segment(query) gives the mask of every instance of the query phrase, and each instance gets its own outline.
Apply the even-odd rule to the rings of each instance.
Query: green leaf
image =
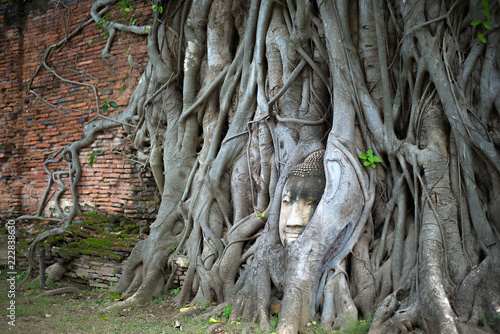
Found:
[[[371,163],[370,167],[375,168],[376,168],[376,165],[373,163]]]
[[[370,148],[369,148],[366,153],[367,153],[368,157],[369,156],[373,155],[373,150]]]
[[[108,110],[108,105],[106,105],[108,104],[104,105],[102,109],[103,113],[103,114],[107,114]]]
[[[94,160],[96,152],[93,150],[90,155],[88,161],[89,168],[90,166],[92,169],[94,162]]]
[[[381,158],[378,156],[374,156],[374,161],[372,162],[382,162],[383,161],[382,158]]]
[[[486,43],[487,41],[486,37],[482,34],[480,33],[478,33],[478,37],[482,40],[480,41],[483,41],[483,43]]]
[[[161,6],[160,5],[159,10],[160,14],[164,13],[163,12],[163,7]]]
[[[489,22],[488,21],[484,21],[482,22],[484,27],[489,30],[491,29],[491,26]]]
[[[358,157],[365,160],[367,159],[367,157],[366,153],[363,153]]]
[[[366,160],[363,164],[365,165],[363,166],[368,166],[372,164],[371,162],[367,161]]]
[[[118,106],[115,102],[111,101],[110,100],[109,105],[114,108],[118,108]]]
[[[491,18],[491,16],[487,8],[483,8],[481,11],[485,14],[488,20],[492,19]]]
[[[488,7],[488,1],[486,0],[482,0],[482,3],[484,7]]]
[[[373,163],[375,159],[375,157],[373,156],[369,156],[368,159],[369,162]]]
[[[476,26],[482,23],[482,21],[480,20],[475,20],[471,22],[472,27],[473,26]]]
[[[256,216],[260,218],[264,218],[265,214],[264,212],[257,214]]]

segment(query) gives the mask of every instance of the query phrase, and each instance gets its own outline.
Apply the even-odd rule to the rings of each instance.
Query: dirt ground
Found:
[[[174,333],[219,333],[223,334],[264,333],[274,333],[273,329],[265,332],[257,328],[257,324],[241,322],[231,324],[224,316],[224,309],[214,312],[217,306],[210,303],[205,303],[196,307],[204,309],[202,314],[179,317],[181,307],[173,302],[175,290],[165,291],[157,298],[145,305],[136,305],[132,307],[111,312],[101,312],[104,308],[115,302],[120,298],[119,294],[102,296],[104,289],[84,289],[74,293],[65,293],[44,297],[39,295],[48,291],[70,286],[69,282],[62,282],[42,290],[37,281],[26,282],[21,287],[22,275],[14,276],[2,269],[0,273],[0,333],[17,333],[78,334],[91,333],[108,334],[163,333],[167,334]],[[340,331],[323,331],[316,322],[311,323],[309,327],[300,332],[306,334],[319,333],[344,333],[359,334],[367,332],[369,325],[361,321],[354,320],[351,328]],[[271,317],[272,322],[277,325],[278,315]],[[14,290],[10,284],[13,280],[16,284]]]
[[[39,295],[52,289],[68,286],[67,282],[41,290],[37,282],[29,282],[20,287],[22,276],[8,275],[6,270],[2,269],[0,275],[0,333],[36,333],[65,334],[98,333],[102,334],[111,333],[235,333],[244,333],[244,327],[250,327],[248,333],[272,333],[257,330],[255,325],[245,324],[230,324],[222,317],[220,312],[211,316],[190,316],[174,318],[180,313],[180,306],[173,304],[174,291],[169,291],[145,305],[104,313],[101,310],[121,297],[117,295],[100,296],[106,290],[100,289],[94,289],[82,290],[76,293],[65,293],[53,296],[39,297]],[[11,289],[10,283],[12,279],[16,282],[15,289]],[[205,313],[209,312],[212,306],[207,303]]]

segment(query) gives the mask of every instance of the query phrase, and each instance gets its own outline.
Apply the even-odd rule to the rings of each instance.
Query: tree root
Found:
[[[37,298],[41,297],[45,297],[58,295],[68,293],[81,293],[84,291],[76,287],[63,287],[61,288],[55,289],[48,291],[45,292],[39,295],[37,295]]]

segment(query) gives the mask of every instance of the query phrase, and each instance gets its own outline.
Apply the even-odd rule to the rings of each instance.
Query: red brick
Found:
[[[8,52],[0,58],[0,71],[6,73],[7,81],[0,81],[0,86],[4,91],[0,96],[0,125],[0,147],[9,142],[17,151],[2,152],[0,156],[4,161],[2,175],[12,177],[8,180],[0,182],[0,216],[15,216],[36,211],[47,184],[48,177],[42,165],[48,151],[60,148],[83,137],[83,124],[96,114],[87,114],[88,109],[96,109],[95,100],[92,89],[85,87],[70,91],[78,86],[65,84],[46,71],[42,71],[35,77],[31,88],[48,101],[61,101],[56,105],[77,110],[55,109],[35,100],[33,95],[28,96],[28,102],[24,101],[24,85],[40,65],[41,55],[48,45],[55,43],[66,36],[65,8],[50,9],[43,15],[29,15],[23,43],[16,29],[7,27],[3,23],[4,18],[0,16],[0,33],[4,36],[2,42]],[[126,57],[121,57],[128,43],[134,43],[134,58],[144,66],[148,63],[146,40],[143,36],[121,34],[122,46],[114,45],[109,59],[102,60],[100,55],[105,42],[100,42],[101,31],[96,30],[94,25],[89,25],[70,41],[70,48],[65,46],[51,55],[49,61],[58,73],[71,80],[96,84],[103,90],[114,89],[111,99],[124,106],[128,104],[128,100],[134,89],[132,82],[138,82],[141,73],[130,71]],[[83,171],[78,191],[80,201],[94,205],[102,203],[97,209],[106,212],[123,214],[127,217],[141,219],[143,215],[133,200],[137,194],[151,192],[155,189],[145,190],[133,172],[135,165],[123,162],[123,157],[109,153],[115,138],[125,138],[125,132],[121,129],[114,133],[109,132],[99,137],[92,147],[83,150],[80,159]],[[68,26],[70,31],[86,19],[93,0],[80,0],[77,4],[71,5],[72,14],[69,18]],[[100,149],[106,152],[106,156],[97,156],[93,168],[88,167],[88,159],[93,149]],[[68,166],[65,161],[48,165],[52,171],[66,170]],[[119,89],[124,83],[131,86],[120,95]],[[92,38],[98,42],[91,46],[84,43]],[[55,125],[41,125],[46,121],[56,121]],[[69,190],[63,198],[71,199]],[[54,185],[51,191],[58,191],[58,186]],[[155,213],[144,218],[154,219]],[[92,77],[83,77],[85,71]],[[111,84],[109,78],[118,78]],[[119,113],[113,109],[112,115]],[[110,204],[111,193],[114,199]],[[68,184],[67,177],[62,179]],[[78,66],[81,70],[73,71]],[[129,78],[123,79],[127,74]]]

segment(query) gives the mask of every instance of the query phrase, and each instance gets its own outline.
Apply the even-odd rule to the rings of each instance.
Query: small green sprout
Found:
[[[108,111],[109,107],[116,108],[118,108],[118,106],[115,102],[110,100],[110,98],[106,98],[101,105],[104,116],[105,115],[109,112]]]
[[[202,310],[210,307],[213,306],[212,302],[210,301],[206,302],[202,299],[199,303],[200,307]]]
[[[361,154],[359,157],[360,158],[364,160],[364,166],[369,166],[375,169],[377,161],[379,163],[383,161],[379,156],[373,155],[373,150],[370,148],[369,148],[366,153]]]
[[[279,321],[279,314],[274,314],[270,316],[270,320],[273,332],[274,330],[276,332]]]
[[[471,26],[476,26],[481,24],[488,30],[492,29],[491,28],[491,24],[489,22],[490,18],[491,20],[491,15],[488,9],[488,0],[482,0],[483,7],[481,11],[482,11],[485,16],[486,16],[487,20],[475,20],[471,22]],[[486,44],[487,40],[486,37],[482,34],[483,33],[478,32],[478,36],[484,44],[485,42]]]
[[[153,12],[154,11],[158,11],[161,15],[163,12],[163,8],[162,6],[152,5]]]
[[[260,218],[264,218],[265,217],[265,213],[263,212],[256,215],[256,216]]]
[[[101,153],[101,150],[96,150],[98,151],[93,150],[89,157],[88,163],[89,167],[93,168],[94,161],[96,154]]]
[[[178,296],[182,288],[183,287],[178,287],[174,289],[173,288],[172,293],[175,295],[173,296]]]
[[[233,308],[233,306],[229,304],[224,307],[223,312],[221,316],[224,318],[229,319],[231,313]]]
[[[120,93],[123,93],[128,87],[129,86],[125,84],[123,85],[119,88]]]

